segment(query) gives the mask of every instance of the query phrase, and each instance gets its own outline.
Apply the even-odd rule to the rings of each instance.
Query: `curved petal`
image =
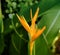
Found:
[[[33,41],[39,37],[43,32],[46,28],[46,26],[45,26],[40,30],[38,30],[32,38],[32,42]]]
[[[28,32],[30,32],[30,28],[24,17],[20,17],[16,14],[19,20],[22,25],[26,30]]]
[[[39,8],[40,7],[38,7],[33,18],[32,17],[32,21],[31,24],[32,22],[31,26],[34,30],[35,26],[35,23],[38,16]]]

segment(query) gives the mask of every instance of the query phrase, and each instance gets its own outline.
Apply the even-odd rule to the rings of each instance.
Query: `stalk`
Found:
[[[30,41],[28,44],[28,55],[33,55],[33,50],[36,50],[35,49],[34,44],[35,46],[35,41],[33,42]],[[35,55],[35,51],[34,51],[34,55]]]

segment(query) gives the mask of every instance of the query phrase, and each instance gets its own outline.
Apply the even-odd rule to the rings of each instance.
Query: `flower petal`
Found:
[[[35,27],[35,23],[38,16],[39,8],[40,7],[38,7],[34,16],[32,19],[32,22],[31,27],[34,28]]]
[[[42,29],[37,31],[37,33],[34,33],[36,34],[32,37],[32,41],[33,41],[39,37],[43,32],[46,28],[46,27],[45,25]]]
[[[28,32],[30,32],[30,28],[24,17],[20,17],[16,14],[19,20],[22,25],[26,30]]]
[[[30,16],[32,20],[32,9],[30,9]]]
[[[34,21],[35,22],[38,16],[39,8],[40,7],[38,7],[34,16],[32,19],[32,21]]]

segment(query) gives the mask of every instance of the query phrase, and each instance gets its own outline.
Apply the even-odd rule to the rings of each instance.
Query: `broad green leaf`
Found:
[[[60,30],[60,4],[57,5],[49,10],[43,15],[41,19],[38,23],[39,24],[37,24],[39,28],[43,28],[41,27],[46,26],[46,29],[42,35],[36,40],[35,45],[35,55],[50,55],[48,54],[52,55],[51,54],[50,48],[52,43],[54,39],[57,35],[58,33],[59,28]]]
[[[22,28],[24,27],[21,27],[16,30],[19,34],[18,36],[15,32],[13,33],[12,34],[11,41],[12,43],[10,45],[10,50],[9,51],[10,55],[18,55],[16,54],[21,55],[27,55],[28,53],[28,49],[27,48],[28,42],[24,42],[26,41],[20,38],[23,37],[21,38],[26,38],[24,39],[28,40],[28,37],[26,31]],[[20,36],[21,36],[21,37],[20,37]]]
[[[50,9],[54,6],[58,4],[59,2],[60,4],[60,0],[40,0],[39,3],[33,5],[28,7],[25,7],[21,8],[21,10],[19,14],[21,15],[25,15],[24,16],[27,20],[28,21],[30,17],[30,10],[31,8],[33,12],[33,16],[34,15],[37,8],[38,6],[40,9],[40,10],[39,14],[42,15],[42,13],[43,13]]]

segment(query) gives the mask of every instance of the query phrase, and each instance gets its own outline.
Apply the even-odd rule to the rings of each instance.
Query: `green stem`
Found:
[[[28,42],[28,55],[30,55],[30,42]]]
[[[32,43],[28,42],[28,55],[35,55],[35,40],[33,46],[32,44],[33,49],[31,50],[30,48],[32,47],[30,46],[31,44]]]
[[[1,2],[1,0],[0,1],[0,33],[3,33],[3,24],[2,13]]]
[[[14,42],[12,38],[11,41],[12,39],[12,44],[16,51],[19,53],[19,51]]]
[[[34,55],[35,55],[35,41],[34,43]]]
[[[16,29],[14,25],[13,20],[11,20],[13,28],[17,35],[26,42],[27,42],[29,41],[25,39],[22,37],[23,36],[19,34]]]

